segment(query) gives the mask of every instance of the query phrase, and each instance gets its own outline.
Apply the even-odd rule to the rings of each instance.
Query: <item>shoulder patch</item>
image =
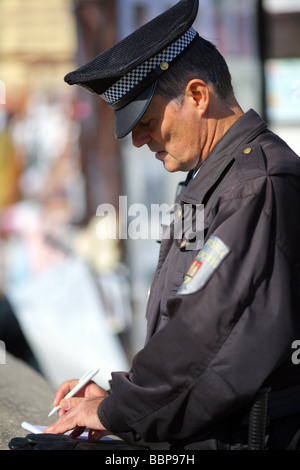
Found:
[[[229,254],[230,250],[221,239],[216,236],[211,236],[204,245],[197,255],[185,276],[184,280],[177,293],[177,295],[188,294],[193,293],[201,289],[210,278],[224,259]]]

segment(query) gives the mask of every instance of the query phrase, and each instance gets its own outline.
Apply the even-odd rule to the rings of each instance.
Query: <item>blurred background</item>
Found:
[[[0,0],[0,339],[5,342],[7,350],[34,366],[56,387],[65,378],[76,376],[96,364],[102,368],[102,381],[109,380],[111,370],[127,369],[133,354],[143,346],[145,335],[145,311],[148,291],[157,261],[159,245],[154,239],[124,239],[99,237],[97,209],[101,204],[111,204],[119,215],[119,196],[128,196],[128,206],[136,203],[143,204],[150,209],[152,204],[172,204],[178,182],[186,178],[184,174],[169,175],[147,149],[134,149],[129,138],[115,141],[113,113],[100,99],[79,88],[66,85],[63,79],[65,74],[86,62],[177,2],[169,0],[28,0]],[[299,154],[300,94],[300,0],[200,0],[195,27],[202,36],[214,43],[225,57],[231,70],[236,96],[244,110],[255,109],[282,138]]]

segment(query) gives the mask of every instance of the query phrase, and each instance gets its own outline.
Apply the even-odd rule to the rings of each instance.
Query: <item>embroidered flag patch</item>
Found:
[[[194,260],[187,273],[182,284],[177,292],[177,295],[188,294],[195,292],[201,289],[214,273],[225,257],[229,254],[230,250],[218,236],[211,236],[204,245]]]

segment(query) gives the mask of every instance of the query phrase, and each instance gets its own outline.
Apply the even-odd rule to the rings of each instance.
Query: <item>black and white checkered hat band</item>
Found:
[[[124,76],[112,86],[103,94],[101,96],[107,103],[111,105],[117,102],[133,88],[139,83],[147,77],[147,75],[159,66],[163,62],[170,64],[192,41],[198,33],[191,27],[186,33],[159,54],[145,62]]]

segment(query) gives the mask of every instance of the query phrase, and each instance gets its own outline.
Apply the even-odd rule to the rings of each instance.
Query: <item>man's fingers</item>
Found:
[[[82,400],[82,398],[74,397],[70,398],[62,399],[60,403],[60,406],[63,411],[67,411],[78,405]]]
[[[76,438],[82,434],[85,430],[85,427],[81,427],[77,426],[72,432],[70,435],[70,437]]]
[[[61,411],[63,414],[56,422],[44,431],[46,433],[53,433],[62,434],[69,430],[73,430],[77,427],[86,427],[92,429],[104,431],[103,436],[106,430],[101,423],[98,416],[98,411],[99,403],[104,399],[100,397],[82,398],[76,397],[64,399],[60,402],[62,407]]]
[[[57,391],[55,395],[53,406],[55,406],[59,405],[61,400],[65,397],[65,395],[69,392],[77,385],[78,381],[79,380],[75,379],[73,380],[67,381],[62,384]]]
[[[76,397],[74,398],[62,399],[59,404],[60,405],[60,409],[58,411],[58,416],[61,417],[68,411],[74,407],[79,404],[82,399],[83,398],[76,398]]]

